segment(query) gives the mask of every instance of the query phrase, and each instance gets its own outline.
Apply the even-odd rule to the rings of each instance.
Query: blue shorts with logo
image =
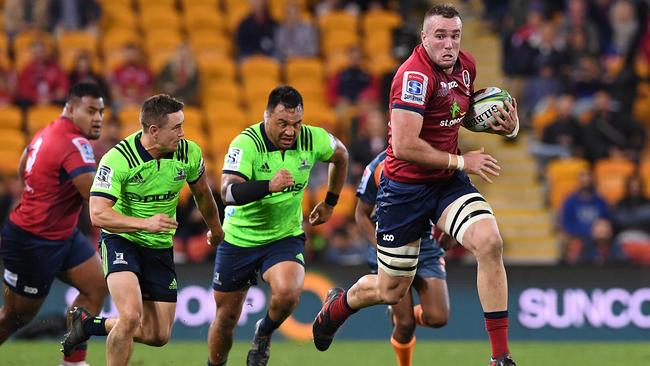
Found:
[[[141,289],[142,299],[145,301],[176,302],[177,296],[177,284],[175,268],[173,257],[173,248],[154,249],[138,245],[116,234],[107,234],[102,232],[100,243],[104,273],[107,278],[110,273],[127,271],[136,274]]]
[[[269,268],[278,263],[288,261],[297,262],[305,267],[304,256],[305,234],[288,237],[264,245],[252,247],[241,247],[224,241],[217,247],[212,285],[214,290],[222,292],[234,291],[256,285],[258,276],[265,273]]]
[[[95,255],[96,249],[91,243],[79,230],[75,229],[70,237],[64,240],[48,240],[32,234],[22,229],[7,219],[2,230],[0,252],[4,265],[4,284],[13,291],[23,296],[37,299],[46,297],[53,281],[59,274],[80,265]]]
[[[389,179],[382,174],[378,190],[376,203],[377,231],[377,241],[379,246],[394,248],[403,246],[418,239],[431,223],[437,223],[444,210],[458,198],[467,194],[478,193],[466,173],[457,170],[450,178],[434,182],[420,183],[402,183]]]
[[[444,251],[434,240],[422,238],[416,273],[416,276],[424,279],[431,278],[446,280],[446,272],[444,256]],[[368,264],[372,273],[374,274],[378,273],[377,252],[375,248],[370,244],[368,247]]]

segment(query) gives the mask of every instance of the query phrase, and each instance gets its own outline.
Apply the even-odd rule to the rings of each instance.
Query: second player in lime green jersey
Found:
[[[301,94],[291,86],[280,86],[270,93],[263,121],[244,129],[231,143],[225,159],[222,177],[221,195],[226,205],[224,226],[225,240],[217,249],[213,278],[213,287],[216,306],[216,316],[210,327],[208,338],[209,350],[208,365],[225,365],[232,342],[233,332],[249,287],[255,284],[259,274],[271,287],[271,301],[265,317],[257,322],[253,345],[247,356],[247,365],[261,366],[266,365],[270,356],[271,333],[289,316],[298,303],[304,280],[304,248],[305,238],[302,226],[302,201],[312,167],[319,161],[330,164],[327,196],[313,208],[309,218],[310,225],[318,225],[327,221],[331,216],[346,178],[348,162],[347,150],[339,140],[321,128],[303,125],[303,106]]]

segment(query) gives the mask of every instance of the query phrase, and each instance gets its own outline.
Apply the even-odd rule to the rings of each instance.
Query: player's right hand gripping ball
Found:
[[[475,92],[471,97],[469,111],[463,120],[462,125],[469,130],[475,132],[491,132],[490,123],[499,124],[493,116],[499,112],[497,107],[501,107],[507,110],[507,106],[505,105],[505,101],[513,102],[511,95],[504,89],[496,87],[489,87]]]

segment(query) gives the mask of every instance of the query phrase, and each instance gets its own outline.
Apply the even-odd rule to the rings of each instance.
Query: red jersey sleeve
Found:
[[[408,110],[416,112],[424,116],[425,109],[428,102],[432,97],[435,87],[435,81],[432,77],[431,73],[426,73],[423,67],[416,67],[412,64],[405,64],[400,69],[393,80],[391,88],[391,108]]]
[[[68,175],[70,179],[72,179],[81,174],[96,171],[96,164],[92,147],[89,141],[83,137],[73,137],[70,142],[64,154],[62,166]]]

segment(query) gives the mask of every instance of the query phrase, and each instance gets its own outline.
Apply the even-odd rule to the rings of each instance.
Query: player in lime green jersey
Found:
[[[227,206],[224,221],[225,240],[217,249],[213,281],[216,316],[210,327],[208,336],[209,352],[208,365],[225,365],[232,342],[234,329],[241,312],[248,288],[257,283],[258,273],[271,287],[271,300],[265,317],[257,322],[253,344],[247,358],[247,365],[264,366],[269,360],[271,334],[291,313],[298,303],[304,280],[304,232],[302,228],[302,199],[314,164],[319,161],[330,163],[327,195],[312,211],[309,218],[310,225],[318,225],[327,221],[331,216],[346,178],[348,163],[347,150],[341,142],[322,128],[302,124],[303,104],[301,94],[290,86],[280,86],[270,93],[263,121],[246,128],[231,143],[225,160],[222,177],[221,195]]]
[[[107,365],[126,365],[130,357],[134,341],[155,346],[165,345],[170,336],[175,313],[177,285],[173,259],[172,239],[177,226],[175,214],[181,188],[187,182],[208,227],[208,243],[216,245],[224,238],[215,201],[207,182],[201,150],[196,143],[183,139],[183,103],[167,95],[157,95],[147,99],[143,104],[140,116],[141,130],[129,136],[111,149],[101,160],[90,194],[90,216],[94,225],[101,227],[101,251],[105,275],[109,290],[118,312],[118,318],[93,318],[82,308],[73,309],[71,331],[62,342],[65,350],[93,335],[107,335]]]

